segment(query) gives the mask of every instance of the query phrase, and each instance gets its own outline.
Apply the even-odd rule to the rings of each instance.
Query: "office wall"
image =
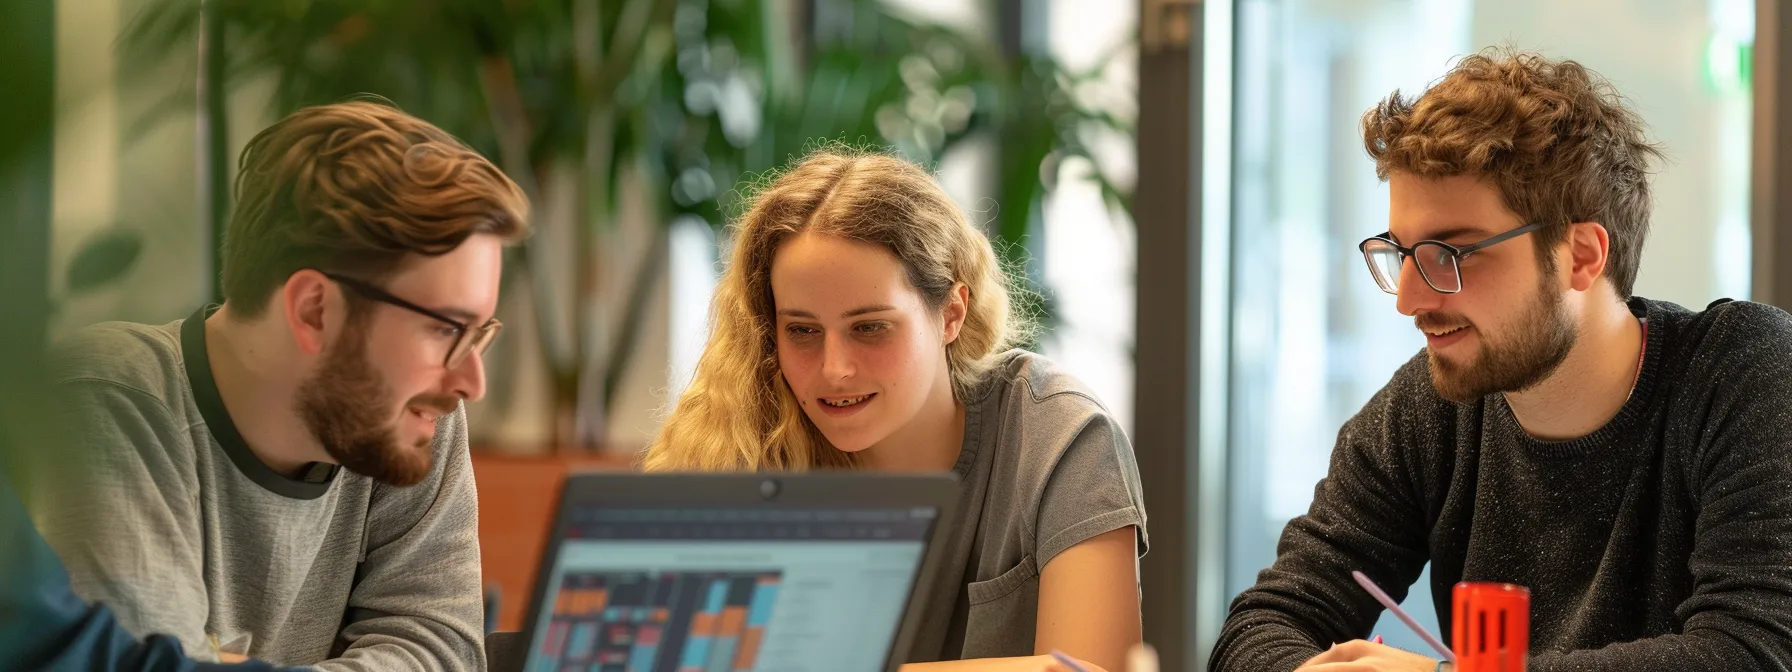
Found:
[[[199,218],[197,166],[199,141],[195,83],[198,67],[196,42],[189,57],[157,63],[132,62],[117,52],[119,36],[148,2],[144,0],[89,0],[57,3],[57,109],[51,263],[53,296],[64,296],[64,275],[74,254],[94,236],[116,227],[135,232],[143,242],[142,254],[125,276],[101,291],[70,298],[52,322],[53,336],[96,321],[120,319],[154,324],[184,317],[208,297],[210,286],[209,236]],[[272,121],[266,109],[267,86],[248,85],[229,99],[232,156],[256,131]]]
[[[1752,4],[1746,1],[1680,2],[1640,2],[1636,0],[1578,0],[1568,3],[1545,0],[1507,0],[1474,3],[1471,43],[1479,46],[1506,43],[1576,60],[1611,79],[1650,126],[1654,138],[1663,145],[1668,158],[1654,178],[1655,206],[1651,235],[1645,247],[1636,293],[1698,309],[1716,298],[1747,298],[1750,273],[1748,203],[1751,97],[1740,72],[1740,40],[1752,40]]]

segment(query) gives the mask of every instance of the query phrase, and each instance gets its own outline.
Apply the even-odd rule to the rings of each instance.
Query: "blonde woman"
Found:
[[[825,151],[810,155],[762,188],[734,227],[732,258],[713,300],[711,333],[695,375],[644,459],[647,469],[714,471],[840,469],[955,472],[961,481],[960,526],[949,535],[939,585],[925,586],[929,603],[912,657],[904,672],[1062,670],[1051,661],[1054,650],[1117,672],[1129,647],[1141,640],[1137,559],[1147,545],[1138,472],[1129,441],[1088,388],[1040,356],[1010,348],[1029,328],[1011,306],[1004,275],[988,241],[921,167],[884,155]]]

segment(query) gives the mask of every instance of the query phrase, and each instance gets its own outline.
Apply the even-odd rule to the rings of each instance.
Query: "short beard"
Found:
[[[316,372],[300,386],[297,398],[298,411],[305,424],[333,459],[350,471],[392,486],[409,486],[421,482],[433,467],[432,438],[423,438],[407,446],[400,443],[397,434],[397,419],[386,415],[395,395],[366,357],[371,310],[351,311],[348,322]],[[440,399],[429,404],[441,411]],[[443,411],[443,416],[454,411],[453,405]]]
[[[1545,282],[1539,283],[1536,299],[1504,334],[1476,333],[1480,341],[1479,351],[1470,364],[1464,365],[1427,353],[1434,387],[1440,396],[1453,402],[1467,404],[1494,393],[1522,392],[1535,387],[1555,372],[1567,357],[1577,340],[1576,325],[1564,309],[1564,297],[1546,284],[1551,274],[1544,273]],[[1426,316],[1415,320],[1423,328],[1426,324]]]

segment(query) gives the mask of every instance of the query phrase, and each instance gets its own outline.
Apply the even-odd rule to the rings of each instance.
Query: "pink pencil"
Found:
[[[1055,650],[1050,654],[1058,662],[1076,672],[1089,672],[1088,669],[1066,654]]]
[[[1455,664],[1457,660],[1455,654],[1439,640],[1427,631],[1402,609],[1383,591],[1372,581],[1360,571],[1352,571],[1352,575],[1356,581],[1360,585],[1385,607],[1417,634],[1429,645],[1438,651],[1450,664]]]

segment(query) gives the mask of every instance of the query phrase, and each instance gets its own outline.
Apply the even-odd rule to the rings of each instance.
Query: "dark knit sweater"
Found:
[[[1434,391],[1424,353],[1410,362],[1341,429],[1328,471],[1308,512],[1285,527],[1274,564],[1234,601],[1212,657],[1211,670],[1247,672],[1290,670],[1332,644],[1366,637],[1383,609],[1349,578],[1359,568],[1400,601],[1428,561],[1441,638],[1449,639],[1451,588],[1458,581],[1503,581],[1528,586],[1532,594],[1531,670],[1780,670],[1792,668],[1792,316],[1775,308],[1747,302],[1720,302],[1698,314],[1669,303],[1632,299],[1631,311],[1648,319],[1646,359],[1631,398],[1605,427],[1577,440],[1547,443],[1529,438],[1498,393],[1466,406],[1447,402]]]

